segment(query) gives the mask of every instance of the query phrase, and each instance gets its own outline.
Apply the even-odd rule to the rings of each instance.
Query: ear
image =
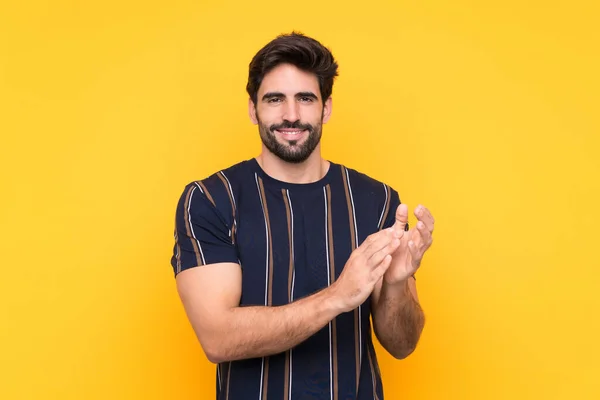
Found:
[[[323,116],[323,123],[327,123],[330,118],[332,110],[332,99],[330,96],[326,101],[324,105]]]
[[[254,125],[258,124],[257,114],[255,105],[251,98],[249,98],[248,103],[248,108],[249,116],[251,120]]]

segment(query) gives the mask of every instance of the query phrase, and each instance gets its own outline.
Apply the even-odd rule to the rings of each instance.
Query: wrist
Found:
[[[409,277],[404,279],[395,281],[390,281],[385,279],[383,280],[382,291],[389,295],[396,297],[400,296],[401,297],[410,296],[410,290],[409,281],[413,277]]]
[[[342,297],[338,292],[337,287],[337,282],[334,282],[333,284],[322,291],[323,298],[319,300],[321,306],[327,314],[331,316],[331,319],[344,312],[348,311],[344,301]]]
[[[412,280],[412,275],[401,279],[391,278],[386,274],[383,278],[383,284],[391,288],[392,288],[396,289],[404,287],[408,287],[408,282],[411,278]]]

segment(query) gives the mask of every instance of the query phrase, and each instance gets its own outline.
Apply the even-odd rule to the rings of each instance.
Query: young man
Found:
[[[405,358],[415,349],[424,324],[424,317],[418,301],[414,275],[425,252],[431,244],[434,221],[429,211],[420,205],[416,210],[417,226],[408,230],[408,207],[400,203],[398,193],[388,186],[358,172],[322,158],[320,148],[322,125],[329,120],[332,109],[331,91],[338,67],[330,51],[315,40],[300,34],[278,36],[257,53],[250,64],[248,85],[250,119],[258,125],[263,147],[260,155],[186,186],[177,207],[174,252],[172,260],[178,291],[191,324],[209,360],[217,364],[217,398],[233,400],[252,399],[383,399],[383,389],[372,339],[370,317],[373,316],[375,334],[385,349],[396,358]]]

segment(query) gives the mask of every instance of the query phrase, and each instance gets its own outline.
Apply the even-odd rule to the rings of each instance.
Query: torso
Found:
[[[264,173],[256,161],[252,159],[235,165],[202,181],[228,226],[237,249],[243,275],[241,305],[255,305],[278,306],[312,294],[332,284],[339,276],[350,254],[369,235],[383,228],[389,213],[390,187],[341,165],[332,163],[326,175],[318,182],[307,184],[291,184],[275,180]],[[353,312],[341,314],[316,334],[289,351],[269,357],[224,363],[218,365],[217,388],[218,398],[231,400],[255,398],[263,399],[383,399],[383,391],[371,334],[369,299]]]

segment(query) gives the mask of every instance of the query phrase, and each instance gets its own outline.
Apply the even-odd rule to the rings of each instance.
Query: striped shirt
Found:
[[[199,181],[189,183],[180,198],[176,212],[175,243],[171,262],[175,275],[186,269],[208,264],[226,262],[238,263],[242,269],[242,291],[240,305],[279,306],[312,294],[332,284],[339,276],[350,254],[371,234],[394,224],[396,207],[400,204],[398,193],[389,186],[356,171],[332,162],[326,175],[319,181],[307,184],[296,184],[279,181],[266,174],[254,158],[239,163]],[[353,311],[341,314],[315,334],[288,351],[267,357],[220,363],[216,372],[217,399],[221,400],[342,399],[383,399],[382,383],[371,334],[371,305],[369,299]]]

